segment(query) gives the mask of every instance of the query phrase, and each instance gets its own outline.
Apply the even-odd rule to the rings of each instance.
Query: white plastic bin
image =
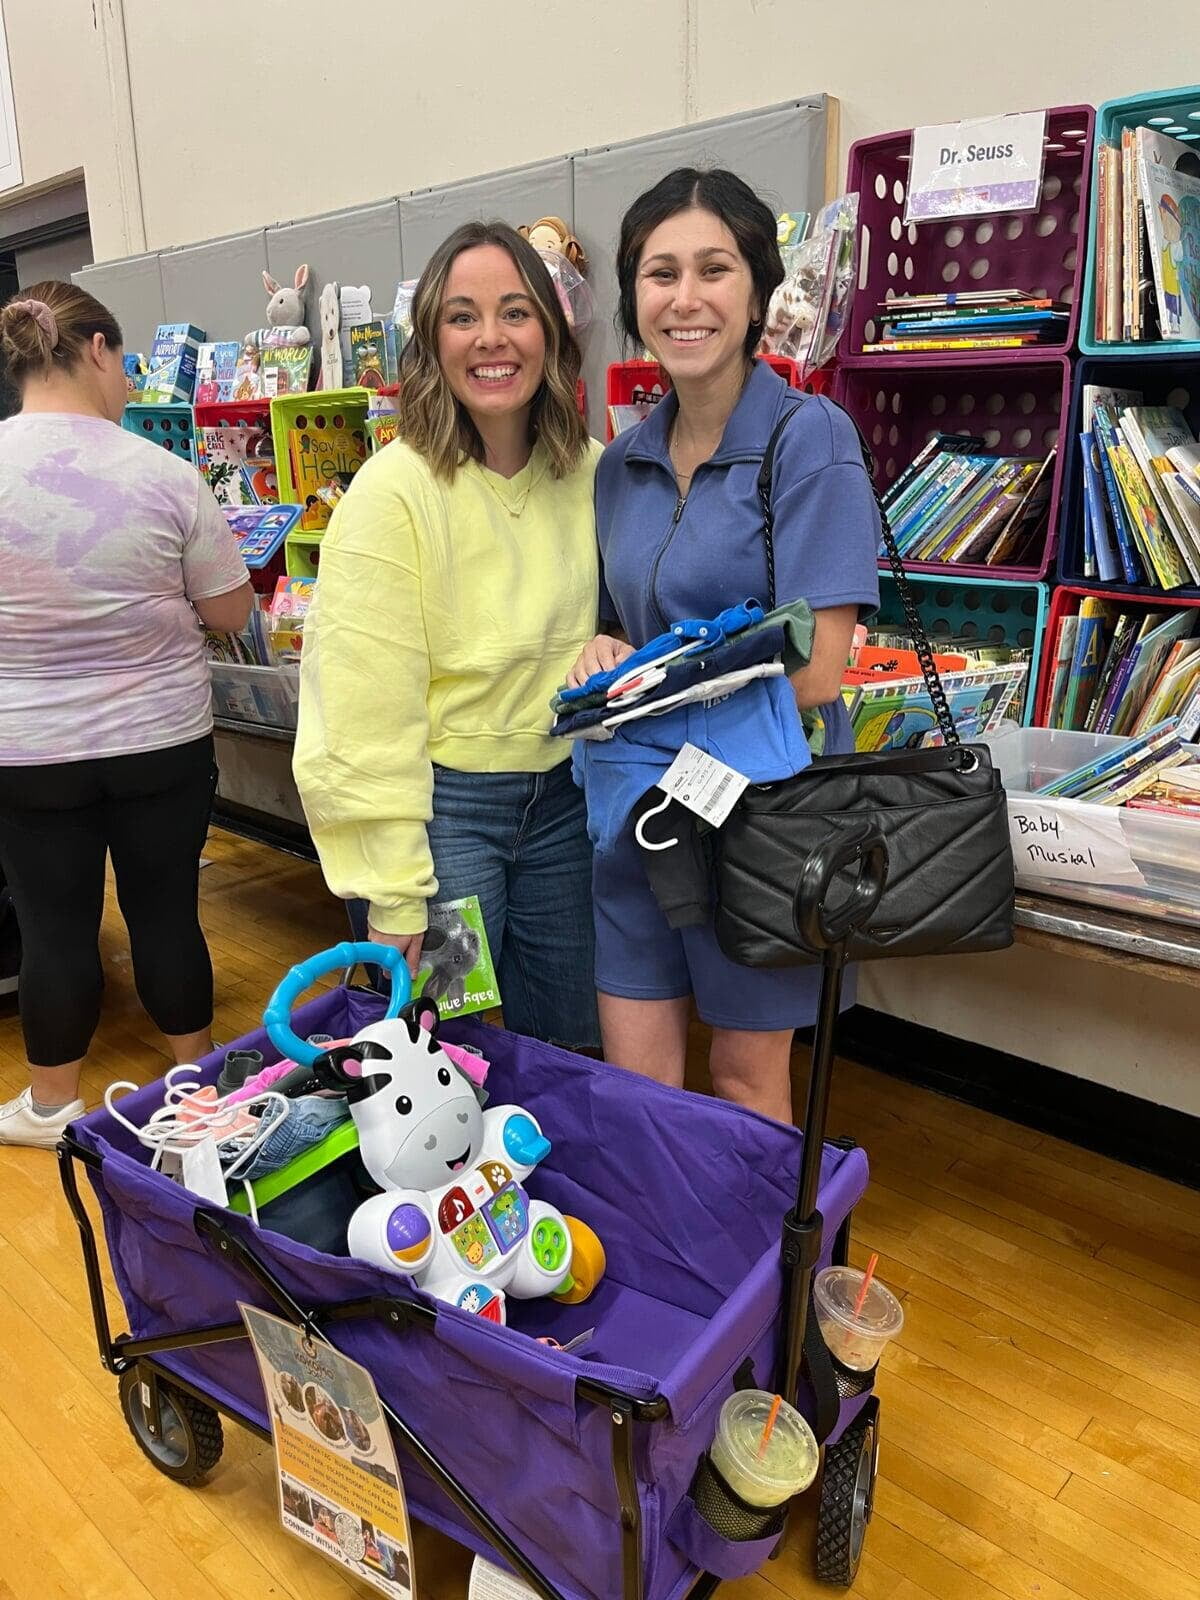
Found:
[[[292,729],[297,726],[298,683],[299,671],[297,666],[264,667],[215,662],[210,663],[212,678],[214,716],[221,718]]]
[[[1200,924],[1200,819],[1068,800],[1049,800],[1033,791],[1117,747],[1124,741],[1110,736],[1040,728],[1004,730],[986,738],[1006,791],[1018,886],[1058,897],[1187,924]]]

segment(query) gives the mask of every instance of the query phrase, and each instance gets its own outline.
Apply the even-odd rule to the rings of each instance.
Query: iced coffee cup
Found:
[[[833,1266],[818,1273],[814,1281],[814,1296],[819,1327],[830,1353],[846,1367],[864,1373],[874,1368],[889,1340],[899,1334],[905,1316],[899,1301],[878,1279],[872,1277],[860,1307],[858,1303],[865,1273],[848,1266]]]
[[[767,1426],[776,1397],[761,1390],[743,1390],[735,1393],[723,1404],[710,1454],[711,1465],[728,1489],[747,1506],[765,1509],[776,1508],[811,1484],[818,1469],[819,1449],[809,1424],[791,1405],[781,1401],[768,1435]]]

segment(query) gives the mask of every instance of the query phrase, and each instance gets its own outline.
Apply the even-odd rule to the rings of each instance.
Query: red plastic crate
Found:
[[[630,360],[610,364],[607,373],[606,392],[606,436],[610,441],[613,436],[607,414],[607,407],[632,403],[639,394],[650,394],[657,388],[662,395],[672,387],[668,373],[657,363],[649,360]],[[795,361],[782,356],[766,355],[759,358],[765,361],[792,386],[813,394],[832,393],[836,369],[832,364],[813,372],[805,382],[799,382],[799,367]]]
[[[1007,287],[1035,290],[1070,304],[1071,314],[1060,341],[1004,352],[1006,359],[1035,361],[1070,348],[1075,340],[1083,280],[1088,195],[1095,113],[1089,105],[1051,108],[1047,113],[1044,178],[1038,210],[905,224],[903,220],[912,129],[856,141],[850,150],[848,189],[859,193],[859,278],[841,360],[902,363],[911,356],[863,354],[863,344],[874,341],[876,307],[892,293],[929,293]],[[980,352],[945,352],[936,359],[950,363],[979,362]]]
[[[973,433],[984,438],[986,453],[1043,456],[1053,444],[1061,444],[1055,458],[1045,544],[1035,564],[1021,566],[905,561],[912,571],[1028,581],[1045,577],[1052,564],[1063,473],[1063,451],[1071,399],[1070,362],[1063,356],[1043,356],[1039,362],[983,361],[978,356],[971,370],[959,362],[910,359],[839,368],[833,396],[855,420],[876,457],[875,485],[882,493],[936,432]]]
[[[236,426],[262,426],[270,430],[270,400],[264,399],[236,402],[215,402],[195,405],[194,410],[195,425],[199,427]]]
[[[1036,695],[1034,725],[1045,727],[1055,667],[1054,655],[1059,622],[1063,615],[1077,613],[1079,600],[1084,597],[1099,598],[1134,610],[1195,609],[1200,607],[1200,597],[1177,598],[1172,595],[1151,596],[1141,593],[1080,586],[1061,586],[1052,591],[1051,602],[1046,624]]]

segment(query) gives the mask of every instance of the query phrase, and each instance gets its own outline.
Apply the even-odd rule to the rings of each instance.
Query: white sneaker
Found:
[[[28,1086],[17,1097],[0,1106],[0,1145],[18,1145],[52,1149],[56,1146],[66,1126],[85,1111],[83,1099],[75,1099],[52,1116],[46,1117],[37,1115],[32,1108],[32,1089]]]

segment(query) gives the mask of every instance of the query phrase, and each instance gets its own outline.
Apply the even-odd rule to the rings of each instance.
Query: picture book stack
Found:
[[[942,742],[935,712],[910,640],[881,632],[867,635],[869,642],[857,649],[843,677],[842,694],[850,716],[857,750],[864,752],[931,746]],[[973,739],[996,730],[1005,719],[1017,716],[1029,666],[1028,651],[1002,646],[964,647],[939,640],[934,658],[956,728],[963,739]]]
[[[1013,287],[959,292],[902,294],[880,302],[873,318],[880,333],[876,342],[863,344],[863,353],[934,353],[963,350],[1015,350],[1046,343],[1062,343],[1070,308],[1037,293]]]
[[[316,580],[312,578],[281,576],[277,581],[274,594],[269,597],[256,594],[247,627],[237,634],[227,634],[205,630],[205,644],[209,660],[228,664],[266,667],[293,664],[299,660],[305,618],[312,602]]]
[[[997,566],[1022,564],[1044,539],[1052,489],[1054,449],[1043,459],[986,454],[983,438],[970,435],[937,433],[881,497],[901,553],[907,560]]]
[[[1079,446],[1082,455],[1084,496],[1083,567],[1085,577],[1171,589],[1200,584],[1200,444],[1183,414],[1176,407],[1143,405],[1140,390],[1084,385]]]
[[[1039,787],[1035,792],[1053,798],[1078,800],[1096,804],[1188,813],[1200,810],[1200,764],[1181,741],[1179,724],[1172,717],[1137,734],[1071,772]]]
[[[1105,142],[1098,149],[1095,336],[1098,340],[1126,342],[1200,340],[1200,154],[1195,147],[1154,127],[1124,128],[1120,143]]]
[[[1168,612],[1092,597],[1081,597],[1077,613],[1061,615],[1050,649],[1050,686],[1044,721],[1048,727],[1115,735],[1141,736],[1169,719],[1176,719],[1181,742],[1194,741],[1200,731],[1200,610],[1189,608]]]

